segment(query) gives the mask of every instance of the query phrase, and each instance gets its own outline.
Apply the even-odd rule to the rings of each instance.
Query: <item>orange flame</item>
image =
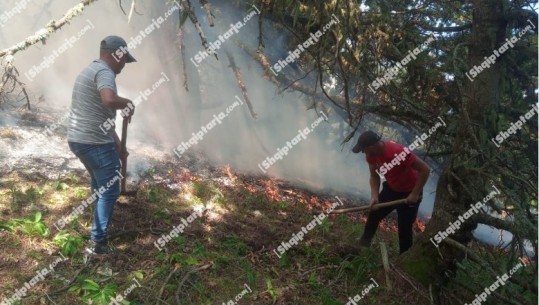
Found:
[[[281,198],[278,187],[275,185],[273,180],[271,179],[269,179],[264,183],[265,187],[266,196],[272,200],[275,201],[279,201]]]
[[[256,187],[251,184],[249,184],[245,183],[244,186],[249,192],[253,193],[257,192],[257,191]]]
[[[231,171],[231,169],[229,165],[225,165],[223,170],[224,172],[232,182],[233,183],[235,183],[237,178]]]
[[[526,266],[530,266],[531,264],[531,259],[530,261],[529,257],[525,256],[521,256],[520,258],[519,256],[519,260]]]
[[[419,219],[416,219],[415,223],[414,224],[417,230],[421,231],[419,232],[424,232],[426,229],[426,224]]]

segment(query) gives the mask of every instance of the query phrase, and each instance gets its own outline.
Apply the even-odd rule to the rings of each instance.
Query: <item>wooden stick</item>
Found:
[[[388,291],[392,291],[392,286],[391,281],[389,276],[390,270],[389,266],[388,253],[386,246],[384,242],[380,242],[380,248],[382,259],[386,281],[386,286]]]
[[[122,176],[121,181],[121,194],[125,194],[126,192],[126,175],[127,161],[126,148],[127,132],[127,128],[129,123],[129,119],[128,118],[124,118],[122,127],[121,146],[120,158],[121,162],[121,172]]]
[[[371,210],[370,205],[368,206],[363,206],[347,208],[339,209],[331,211],[329,214],[340,214],[345,213],[358,212],[366,210]],[[400,199],[398,200],[381,203],[379,203],[373,206],[373,210],[386,207],[397,205],[404,203],[405,203],[406,199]]]

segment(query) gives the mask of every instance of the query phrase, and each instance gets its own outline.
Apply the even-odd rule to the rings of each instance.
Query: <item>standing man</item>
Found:
[[[115,203],[120,193],[120,154],[127,154],[127,151],[120,151],[120,140],[113,127],[104,123],[109,122],[114,122],[116,117],[116,109],[130,109],[125,119],[129,120],[134,113],[134,105],[131,100],[118,96],[115,78],[122,70],[126,63],[137,61],[127,51],[127,45],[124,39],[117,36],[108,36],[100,42],[100,58],[89,64],[77,77],[73,88],[71,109],[72,113],[69,124],[67,136],[70,149],[80,160],[90,174],[91,182],[91,192],[99,197],[95,205],[91,237],[87,251],[91,253],[104,254],[112,253],[116,250],[107,244],[107,232],[112,216]],[[102,126],[109,126],[108,130]]]
[[[412,228],[416,218],[419,205],[422,199],[422,190],[430,174],[430,167],[408,149],[393,141],[383,141],[374,131],[366,131],[360,135],[357,143],[352,150],[355,154],[364,151],[370,172],[371,207],[381,202],[386,202],[401,199],[406,199],[406,204],[397,205],[399,245],[401,254],[410,248],[413,242],[413,232]],[[384,218],[396,208],[394,206],[371,210],[369,214],[363,235],[360,239],[360,246],[369,247],[380,222]],[[386,180],[380,193],[380,175],[383,175]]]

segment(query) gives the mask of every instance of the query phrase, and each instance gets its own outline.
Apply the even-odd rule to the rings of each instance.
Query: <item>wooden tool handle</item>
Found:
[[[121,142],[121,146],[120,159],[122,164],[121,171],[122,176],[121,183],[121,193],[125,193],[126,191],[126,178],[127,158],[126,151],[127,131],[129,122],[127,117],[123,119],[122,131]]]
[[[355,207],[339,209],[331,211],[329,214],[340,214],[345,213],[358,212],[366,210],[370,210],[370,206],[358,206],[360,207]],[[379,203],[373,206],[375,210],[376,209],[401,204],[406,202],[406,199],[400,199],[398,200],[381,203]]]

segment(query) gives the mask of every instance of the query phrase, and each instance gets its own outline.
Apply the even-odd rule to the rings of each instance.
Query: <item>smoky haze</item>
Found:
[[[237,96],[245,102],[205,135],[203,140],[187,151],[203,151],[211,160],[220,165],[229,165],[237,170],[261,174],[258,164],[275,153],[302,130],[308,127],[322,115],[307,107],[312,104],[312,98],[290,90],[284,92],[264,76],[264,72],[259,63],[238,47],[239,41],[254,50],[258,45],[258,16],[254,16],[239,31],[226,41],[218,52],[219,61],[211,55],[197,67],[188,59],[203,49],[197,32],[190,20],[186,20],[183,33],[186,56],[185,60],[189,92],[184,87],[183,66],[178,36],[178,12],[176,11],[161,26],[146,37],[131,52],[138,62],[127,65],[117,77],[118,94],[134,100],[140,92],[150,88],[166,75],[168,81],[164,82],[145,100],[138,105],[129,129],[128,148],[131,154],[128,172],[135,172],[148,166],[146,161],[135,158],[137,147],[134,143],[143,143],[160,147],[174,157],[173,149],[190,138],[217,115],[235,102]],[[101,0],[89,6],[69,24],[50,36],[45,45],[39,44],[15,55],[15,63],[33,101],[43,95],[44,103],[67,109],[71,101],[71,90],[77,74],[93,60],[98,58],[100,40],[109,35],[119,35],[128,41],[169,9],[170,5],[155,1],[137,1],[137,11],[143,15],[134,14],[129,25],[117,2]],[[349,194],[358,199],[370,198],[368,169],[363,155],[352,154],[350,150],[357,137],[343,147],[339,145],[349,131],[338,114],[327,104],[317,110],[324,110],[330,120],[320,124],[304,139],[290,149],[289,154],[269,168],[268,174],[315,190],[326,189]],[[0,30],[0,43],[3,49],[14,45],[40,29],[51,20],[61,18],[66,11],[77,4],[78,0],[63,1],[31,1],[23,11],[11,18]],[[205,13],[197,6],[195,11],[209,42],[214,41],[234,24],[243,19],[253,8],[214,3],[216,27],[208,27]],[[268,21],[264,21],[266,52],[271,64],[286,56],[291,48],[282,29],[277,29]],[[44,56],[49,56],[71,37],[91,24],[92,28],[55,60],[54,64],[42,71],[31,81],[23,75],[33,67],[40,64]],[[258,119],[252,119],[225,52],[225,47],[232,55],[240,71],[254,110],[258,115]],[[419,215],[431,215],[437,177],[432,175],[424,191],[424,198]],[[9,10],[19,1],[1,1],[2,12]],[[296,68],[291,64],[279,73],[293,73]],[[314,87],[314,80],[306,78],[302,84]],[[117,119],[117,132],[121,135],[121,120]],[[130,10],[126,0],[125,11]],[[60,149],[68,150],[67,144]]]

